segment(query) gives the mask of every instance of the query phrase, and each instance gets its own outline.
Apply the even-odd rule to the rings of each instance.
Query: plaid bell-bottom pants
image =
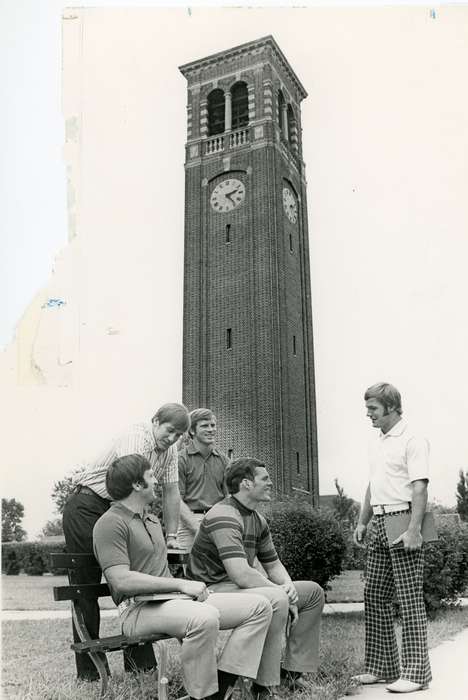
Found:
[[[427,684],[431,679],[431,674],[427,644],[427,623],[423,595],[423,571],[424,561],[422,549],[414,551],[405,551],[402,546],[389,547],[385,529],[385,518],[392,517],[392,513],[384,515],[374,515],[369,533],[366,578],[364,592],[365,614],[365,659],[366,671],[381,678],[392,680],[400,678],[420,684]],[[399,604],[402,628],[401,665],[394,626],[394,603],[395,597]]]

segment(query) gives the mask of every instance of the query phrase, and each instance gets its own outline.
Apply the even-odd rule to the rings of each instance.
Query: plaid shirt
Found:
[[[172,445],[168,450],[161,452],[157,450],[151,423],[141,423],[132,426],[124,433],[114,440],[110,446],[98,455],[96,459],[86,465],[84,474],[79,477],[77,483],[90,488],[101,497],[110,500],[105,483],[107,470],[114,460],[120,457],[131,454],[138,454],[147,458],[150,463],[155,479],[160,483],[177,483],[178,479],[177,452],[176,446]]]

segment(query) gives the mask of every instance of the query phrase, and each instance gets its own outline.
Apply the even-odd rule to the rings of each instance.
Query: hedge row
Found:
[[[331,512],[315,510],[307,503],[288,501],[274,503],[267,517],[278,554],[293,579],[300,580],[315,580],[326,590],[331,580],[342,572],[343,568],[354,558],[356,563],[364,564],[364,550],[350,547],[349,533],[344,532]],[[448,603],[452,603],[460,597],[468,594],[468,524],[441,519],[437,522],[439,541],[425,545],[424,595],[427,611],[431,615]],[[50,552],[65,551],[65,543],[3,543],[2,548],[2,573],[13,575],[22,572],[31,575],[40,575],[44,573],[65,574],[65,570],[53,569],[50,564]]]
[[[52,568],[50,562],[50,554],[52,553],[65,551],[65,543],[20,542],[10,542],[6,543],[2,543],[2,573],[9,575],[18,575],[21,571],[29,575],[42,575],[45,573],[51,573],[57,575],[67,574],[66,570]]]

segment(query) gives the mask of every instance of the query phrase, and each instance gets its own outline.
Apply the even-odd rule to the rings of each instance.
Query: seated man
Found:
[[[263,595],[272,603],[273,615],[264,646],[258,673],[252,689],[255,700],[263,700],[271,695],[271,687],[279,684],[281,675],[291,688],[304,688],[305,684],[301,677],[303,672],[313,672],[317,669],[321,615],[324,603],[324,593],[317,583],[309,581],[292,581],[277,555],[266,520],[256,509],[259,503],[271,501],[272,483],[264,464],[253,458],[243,458],[233,461],[227,473],[227,486],[231,495],[215,505],[204,517],[190,555],[187,573],[188,578],[206,583],[212,591],[250,594],[254,592]],[[284,660],[281,668],[282,643],[288,620],[288,609],[291,616],[291,626],[287,641]],[[264,568],[265,575],[253,567],[256,555]]]
[[[133,454],[116,459],[107,470],[106,479],[107,492],[114,502],[96,523],[93,531],[94,551],[110,588],[114,602],[119,606],[123,633],[131,637],[163,632],[182,641],[181,658],[184,683],[191,698],[209,698],[222,700],[239,675],[255,678],[261,658],[264,643],[272,617],[272,606],[263,596],[253,593],[246,598],[241,595],[211,593],[204,583],[173,578],[168,568],[166,546],[158,518],[146,510],[153,499],[154,476],[149,462],[144,456]],[[138,594],[177,592],[189,595],[194,600],[184,599],[144,602],[133,600]],[[218,629],[233,629],[217,663],[215,655]]]
[[[225,480],[225,473],[230,460],[216,447],[215,440],[217,425],[216,417],[210,409],[204,408],[197,408],[190,413],[190,426],[189,431],[190,441],[179,451],[178,460],[179,490],[182,501],[180,511],[180,522],[178,534],[178,543],[181,548],[190,550],[204,514],[214,505],[228,495]]]

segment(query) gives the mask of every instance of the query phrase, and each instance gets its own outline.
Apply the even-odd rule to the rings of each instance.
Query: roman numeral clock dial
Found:
[[[228,179],[219,183],[214,189],[211,195],[210,202],[212,209],[217,212],[222,213],[229,212],[241,205],[245,197],[245,188],[243,183],[237,179]]]

